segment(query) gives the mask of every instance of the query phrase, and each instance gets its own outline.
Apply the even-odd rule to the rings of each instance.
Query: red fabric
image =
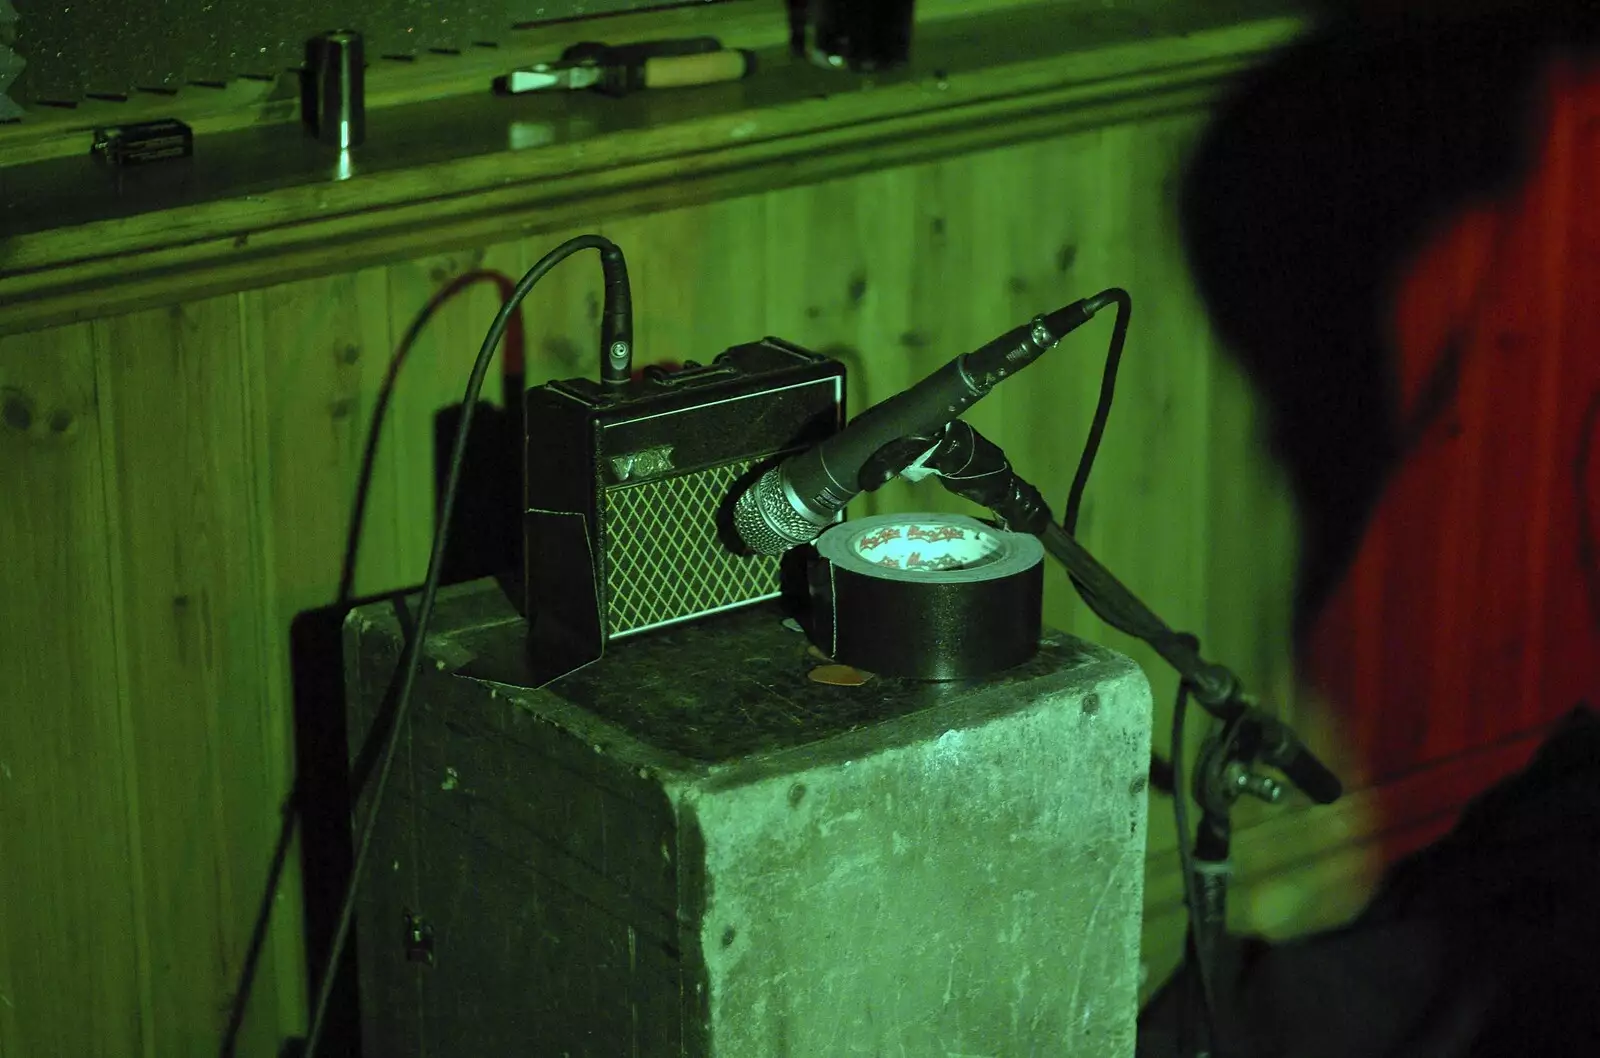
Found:
[[[1459,379],[1446,409],[1433,418],[1390,483],[1352,569],[1314,626],[1303,661],[1308,675],[1342,712],[1374,779],[1391,777],[1466,750],[1486,746],[1555,719],[1583,699],[1600,706],[1600,581],[1594,537],[1600,518],[1600,318],[1600,202],[1586,194],[1600,176],[1600,72],[1561,65],[1550,74],[1544,150],[1528,180],[1511,200],[1482,204],[1439,232],[1398,285],[1394,324],[1403,402],[1410,411],[1440,366],[1452,332],[1461,333]]]

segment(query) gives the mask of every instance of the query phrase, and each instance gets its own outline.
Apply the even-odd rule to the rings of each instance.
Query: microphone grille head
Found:
[[[778,468],[773,468],[761,476],[737,501],[734,510],[734,527],[740,539],[757,554],[775,556],[816,538],[826,526],[817,524],[803,514],[789,498]]]

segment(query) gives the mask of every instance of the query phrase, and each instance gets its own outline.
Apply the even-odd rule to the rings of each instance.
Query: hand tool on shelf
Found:
[[[566,49],[557,61],[517,69],[497,82],[496,89],[513,95],[536,91],[591,89],[608,95],[621,96],[640,90],[704,85],[740,80],[754,70],[754,56],[746,51],[724,48],[715,38],[705,37],[616,46],[586,41]]]

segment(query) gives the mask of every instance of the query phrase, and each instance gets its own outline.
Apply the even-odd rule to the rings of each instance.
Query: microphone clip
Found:
[[[857,485],[864,492],[873,492],[899,476],[915,483],[939,472],[927,464],[944,445],[951,429],[949,424],[935,435],[913,435],[896,439],[875,452],[862,466]]]
[[[1246,795],[1273,805],[1282,800],[1285,792],[1284,783],[1254,770],[1264,747],[1264,731],[1258,709],[1242,706],[1223,725],[1220,730],[1207,738],[1198,756],[1194,782],[1195,799],[1207,815],[1226,818],[1237,801]]]
[[[897,439],[879,450],[863,466],[859,484],[863,491],[873,491],[899,476],[915,483],[936,476],[947,491],[992,511],[1002,528],[1037,535],[1054,520],[1048,506],[1039,491],[1016,474],[1003,450],[964,421],[958,418],[933,435],[915,435]]]
[[[1232,704],[1220,729],[1206,740],[1199,754],[1194,793],[1197,802],[1209,816],[1225,818],[1234,803],[1246,795],[1274,805],[1282,799],[1289,785],[1297,786],[1316,803],[1328,803],[1340,796],[1337,781],[1306,749],[1297,736],[1286,724],[1241,695]],[[1287,784],[1255,770],[1257,763],[1281,772],[1288,780]]]

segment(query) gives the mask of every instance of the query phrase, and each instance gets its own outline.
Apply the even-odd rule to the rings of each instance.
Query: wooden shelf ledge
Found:
[[[822,180],[1205,105],[1228,80],[1296,37],[1301,21],[1239,6],[1184,13],[1084,12],[1078,4],[1044,4],[919,26],[915,62],[895,75],[871,79],[811,67],[776,48],[761,52],[759,74],[741,83],[610,98],[581,93],[500,98],[485,92],[369,112],[367,143],[342,160],[288,124],[247,127],[200,137],[192,160],[113,175],[80,154],[0,169],[0,334],[24,331],[590,223],[631,214]]]

